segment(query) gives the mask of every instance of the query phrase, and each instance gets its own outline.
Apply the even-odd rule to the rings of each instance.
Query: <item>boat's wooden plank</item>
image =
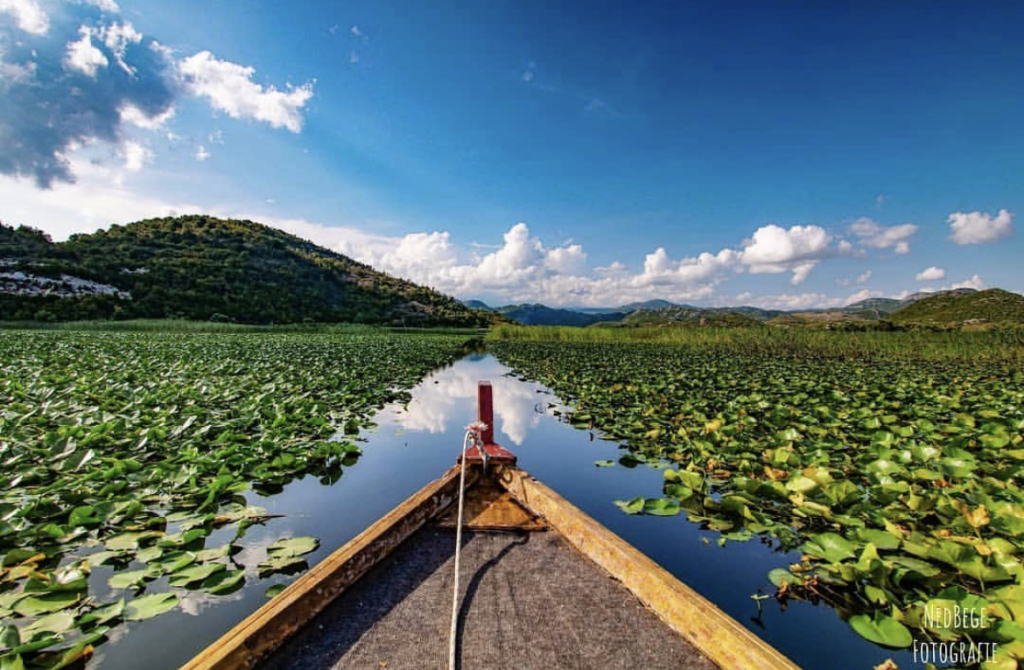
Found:
[[[457,498],[460,470],[454,466],[440,478],[424,487],[348,543],[319,563],[272,600],[244,620],[190,661],[180,670],[243,670],[253,667],[258,660],[277,647],[297,630],[313,618],[326,606],[433,516],[450,505]],[[467,488],[476,477],[476,469],[467,470]]]
[[[799,670],[798,666],[691,588],[681,582],[644,554],[607,529],[546,486],[519,468],[507,467],[500,472],[499,480],[519,503],[543,518],[581,552],[616,578],[666,623],[724,670]]]
[[[535,515],[530,513],[521,505],[504,489],[492,484],[488,485],[488,480],[484,479],[471,489],[467,490],[464,503],[463,527],[473,530],[513,531],[543,531],[547,526]],[[442,528],[453,529],[457,526],[457,504],[453,504],[448,510],[439,516],[437,524]]]

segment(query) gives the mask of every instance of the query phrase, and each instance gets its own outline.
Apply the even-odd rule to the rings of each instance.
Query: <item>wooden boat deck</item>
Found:
[[[603,668],[618,669],[710,669],[718,667],[664,623],[620,583],[579,552],[555,531],[492,532],[464,531],[458,644],[458,656],[465,670],[508,668],[532,670]],[[303,669],[444,670],[447,662],[455,536],[440,520],[425,525],[257,667],[263,670]]]

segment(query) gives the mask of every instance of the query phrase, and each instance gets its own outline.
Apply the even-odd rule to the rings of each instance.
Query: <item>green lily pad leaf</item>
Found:
[[[167,535],[160,539],[158,546],[164,548],[185,547],[190,544],[207,536],[209,533],[204,527],[199,527],[177,534]]]
[[[832,563],[837,563],[855,556],[854,545],[840,535],[833,533],[823,533],[813,537],[802,546],[802,551],[807,554],[824,559]]]
[[[134,599],[125,606],[124,613],[124,618],[129,621],[139,621],[151,618],[167,612],[177,607],[179,600],[174,593],[159,593],[144,596]]]
[[[595,466],[604,468],[614,467],[617,461],[611,460],[599,460],[595,462]]]
[[[64,651],[60,655],[55,665],[51,666],[47,670],[61,670],[77,664],[90,653],[90,646],[100,638],[101,636],[91,636],[90,639],[83,639],[78,642],[72,647]]]
[[[164,573],[174,573],[190,565],[196,561],[196,554],[191,552],[186,552],[178,551],[165,554],[159,561],[155,563]]]
[[[693,490],[681,484],[674,484],[666,483],[663,488],[665,494],[673,497],[681,501],[685,501],[695,495]]]
[[[12,649],[18,647],[21,643],[20,633],[18,628],[12,624],[0,625],[0,649]]]
[[[97,517],[95,508],[91,506],[82,506],[74,509],[69,516],[68,526],[72,528],[80,526],[94,526],[103,523],[101,519]]]
[[[283,556],[269,558],[258,564],[258,575],[263,578],[275,573],[293,574],[297,572],[300,572],[308,567],[307,562],[301,557]]]
[[[62,611],[53,613],[38,619],[22,629],[21,634],[24,638],[30,640],[40,633],[60,634],[69,630],[75,626],[75,618],[71,613]]]
[[[864,615],[857,615],[850,617],[849,624],[853,630],[866,639],[880,645],[893,648],[902,648],[909,647],[913,642],[913,638],[909,630],[900,622],[889,616],[877,613],[874,618]]]
[[[1008,643],[999,645],[993,657],[982,664],[982,670],[1018,670],[1019,667],[1018,662],[1024,660],[1024,642],[1015,640]]]
[[[146,580],[156,578],[154,572],[150,569],[130,571],[116,573],[107,580],[110,587],[116,589],[141,588]]]
[[[26,670],[24,662],[19,654],[11,654],[0,657],[0,670]]]
[[[877,549],[881,551],[893,551],[898,550],[901,542],[900,539],[890,532],[867,528],[857,529],[854,534],[859,541],[874,544]]]
[[[648,499],[644,501],[643,510],[644,514],[659,516],[671,516],[678,515],[681,509],[679,501],[675,499],[658,498],[656,499]]]
[[[800,475],[791,478],[786,482],[785,486],[788,490],[804,494],[808,494],[818,489],[820,485],[815,481],[807,477]]]
[[[144,563],[149,563],[158,559],[162,556],[164,551],[161,547],[155,545],[139,551],[135,554],[135,560]]]
[[[787,570],[780,568],[772,569],[768,574],[768,578],[777,588],[781,588],[783,584],[787,584],[791,585],[796,584],[798,585],[803,584],[803,579],[795,576]]]
[[[31,596],[20,599],[13,607],[14,611],[22,616],[30,617],[48,614],[65,609],[77,603],[81,597],[78,592],[59,592],[37,596]]]
[[[83,626],[102,625],[119,618],[123,615],[126,601],[122,598],[115,602],[102,606],[91,611],[79,618],[79,624]]]
[[[220,547],[211,549],[206,549],[195,552],[196,556],[196,561],[202,563],[228,558],[233,553],[236,548],[240,549],[237,545],[225,544]]]
[[[315,551],[319,546],[319,542],[316,538],[310,537],[294,537],[280,540],[269,546],[267,550],[268,556],[277,557],[295,557],[304,555]]]
[[[205,580],[202,584],[202,588],[209,593],[216,595],[225,595],[233,592],[240,588],[244,583],[245,579],[245,574],[244,570],[224,570],[216,573]]]
[[[218,572],[225,571],[227,566],[221,563],[208,563],[196,565],[179,571],[171,575],[169,582],[172,586],[182,587],[199,582],[203,581]]]
[[[282,592],[287,588],[287,584],[275,584],[266,589],[265,594],[268,599],[272,599],[278,595]]]
[[[640,514],[643,510],[645,501],[643,497],[638,497],[628,501],[615,501],[615,505],[624,511],[629,514]]]
[[[877,605],[885,605],[888,601],[888,597],[884,590],[869,584],[865,586],[865,594],[871,602]]]
[[[128,532],[113,536],[107,539],[104,545],[107,550],[114,551],[125,551],[138,549],[141,544],[149,540],[155,539],[162,536],[162,533],[150,531],[144,532]]]

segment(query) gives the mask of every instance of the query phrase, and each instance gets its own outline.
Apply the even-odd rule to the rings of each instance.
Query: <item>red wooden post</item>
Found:
[[[481,433],[481,439],[485,445],[494,444],[493,403],[492,387],[490,381],[480,381],[478,385],[478,420],[487,426]]]

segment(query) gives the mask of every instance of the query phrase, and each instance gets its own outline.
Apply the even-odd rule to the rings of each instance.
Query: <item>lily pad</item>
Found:
[[[853,630],[866,639],[880,645],[893,648],[902,648],[909,647],[913,642],[913,638],[909,630],[902,623],[891,617],[877,613],[873,618],[866,615],[855,615],[850,618],[849,624]]]
[[[131,621],[140,621],[154,617],[174,609],[180,603],[177,595],[170,593],[159,593],[138,597],[127,603],[124,609],[124,619]]]

